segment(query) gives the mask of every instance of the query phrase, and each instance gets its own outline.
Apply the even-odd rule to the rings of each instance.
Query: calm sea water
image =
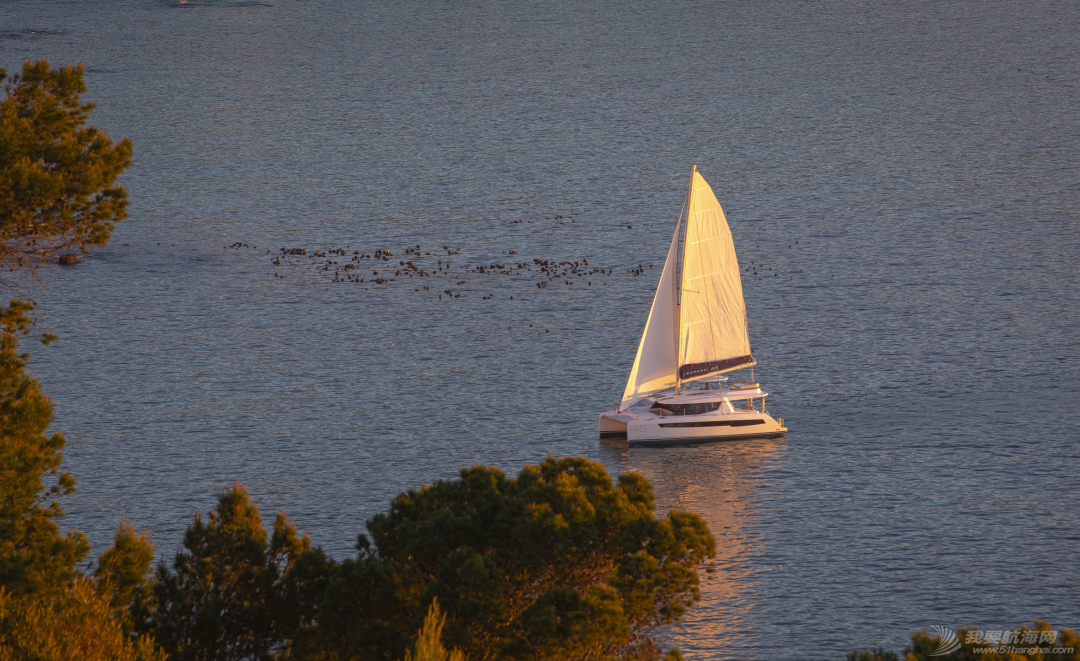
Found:
[[[661,506],[699,511],[717,536],[721,571],[672,639],[695,659],[840,659],[852,646],[902,647],[911,631],[932,625],[1010,628],[1039,617],[1058,627],[1080,627],[1080,434],[1080,274],[1080,49],[1080,5],[1064,1],[915,2],[545,2],[117,1],[100,3],[13,0],[0,5],[0,65],[12,71],[27,57],[85,63],[94,124],[135,141],[135,162],[123,178],[133,203],[110,244],[74,268],[51,271],[35,291],[43,329],[61,336],[54,348],[33,347],[32,368],[56,403],[55,427],[69,438],[65,465],[79,481],[67,518],[103,550],[122,515],[152,532],[161,554],[171,557],[195,512],[211,509],[220,488],[246,482],[266,515],[281,509],[338,559],[348,555],[364,521],[398,493],[480,461],[512,472],[551,453],[597,458],[614,473],[638,469],[656,484]],[[741,260],[758,378],[773,394],[769,409],[789,422],[787,438],[644,450],[597,440],[596,415],[621,395],[690,172],[695,162],[725,206]],[[449,262],[454,277],[396,278],[385,285],[333,281],[355,251],[391,250],[395,264],[419,244],[427,271]],[[467,273],[479,265],[530,263],[533,258],[589,263],[612,274],[562,277],[539,290],[536,271],[512,275]],[[309,253],[280,265],[270,262],[284,246]]]

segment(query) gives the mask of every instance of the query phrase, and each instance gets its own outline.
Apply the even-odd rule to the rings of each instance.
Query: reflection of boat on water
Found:
[[[770,554],[770,524],[762,524],[763,509],[770,510],[771,492],[769,474],[785,464],[786,440],[777,438],[734,441],[689,447],[659,447],[642,450],[622,446],[625,456],[624,469],[638,472],[652,483],[658,515],[673,509],[694,512],[704,518],[716,541],[715,572],[700,572],[700,602],[688,610],[679,626],[664,630],[666,643],[676,646],[689,658],[772,658],[746,646],[754,642],[752,632],[763,630],[762,600],[776,588],[777,559]]]
[[[787,431],[782,419],[773,419],[764,406],[767,394],[753,380],[752,368],[756,363],[751,354],[739,268],[731,233],[721,207],[712,190],[694,167],[686,206],[685,229],[681,213],[620,407],[599,415],[600,436],[625,436],[631,444],[654,445],[675,444],[718,439],[777,436]],[[727,383],[727,378],[719,374],[750,367],[750,380]],[[680,229],[683,233],[681,270],[679,266]]]

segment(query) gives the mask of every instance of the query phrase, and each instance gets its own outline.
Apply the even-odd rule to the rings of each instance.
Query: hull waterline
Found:
[[[781,420],[776,420],[766,413],[756,411],[715,415],[657,416],[647,416],[623,412],[607,411],[599,416],[601,438],[626,438],[630,446],[677,445],[737,439],[779,437],[788,431]]]

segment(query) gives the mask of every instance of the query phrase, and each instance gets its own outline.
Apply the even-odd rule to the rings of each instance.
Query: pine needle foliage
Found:
[[[66,439],[59,433],[48,434],[54,405],[25,369],[28,355],[18,352],[19,335],[27,335],[35,322],[29,317],[33,304],[16,300],[0,310],[0,660],[164,661],[165,655],[150,639],[135,632],[137,618],[151,607],[147,577],[154,550],[146,533],[137,536],[129,523],[123,522],[114,543],[104,554],[92,579],[77,569],[91,548],[80,531],[60,532],[56,521],[65,515],[57,499],[75,492],[75,478],[60,469]],[[84,90],[82,66],[51,69],[46,60],[24,63],[22,74],[9,77],[0,69],[0,81],[7,81],[0,109],[0,268],[32,275],[34,269],[66,248],[105,244],[114,223],[125,218],[126,193],[114,180],[130,162],[131,142],[125,139],[115,146],[101,130],[83,126],[93,105],[81,103],[79,96]],[[41,340],[47,345],[57,337],[46,333]]]
[[[120,623],[125,634],[131,635],[149,616],[149,610],[153,608],[153,597],[152,588],[147,579],[153,562],[155,546],[149,541],[149,530],[137,534],[130,522],[124,519],[114,535],[114,542],[102,555],[93,576],[98,592],[108,600],[114,619]]]
[[[526,466],[514,480],[495,467],[475,466],[461,471],[460,479],[443,481],[398,495],[388,513],[375,516],[366,524],[372,541],[360,536],[357,557],[340,563],[320,608],[317,645],[307,639],[299,649],[337,659],[400,659],[434,598],[447,614],[442,640],[471,660],[502,659],[659,659],[662,653],[652,637],[657,627],[675,622],[699,598],[697,568],[714,554],[714,541],[701,517],[677,510],[658,520],[655,516],[651,485],[639,474],[622,475],[615,484],[601,464],[582,458],[555,459],[549,456],[542,464]]]
[[[153,551],[145,535],[136,536],[128,523],[117,534],[117,543],[106,551],[93,581],[76,568],[91,549],[84,536],[77,531],[61,534],[56,521],[65,515],[56,498],[75,492],[75,478],[60,469],[65,438],[59,434],[45,434],[52,420],[53,405],[36,380],[24,372],[27,355],[18,353],[19,334],[27,334],[34,323],[28,315],[34,306],[20,300],[0,309],[0,661],[32,659],[36,661],[86,660],[163,661],[165,657],[150,639],[132,634],[130,603],[146,591],[146,577]]]
[[[442,643],[442,633],[446,620],[446,614],[442,612],[437,603],[437,599],[434,599],[429,608],[422,627],[418,633],[418,637],[413,650],[407,650],[403,661],[465,661],[465,658],[459,650],[447,650]]]
[[[41,595],[13,594],[0,587],[0,661],[150,661],[165,661],[166,655],[147,637],[133,638],[125,633],[121,624],[113,617],[114,611],[107,596],[100,595],[96,584],[79,575],[64,592]]]
[[[77,575],[76,566],[91,549],[82,532],[61,534],[55,521],[65,515],[56,498],[75,492],[75,482],[71,474],[59,471],[65,439],[60,433],[46,434],[53,415],[52,401],[42,392],[39,382],[24,372],[27,355],[18,353],[19,335],[28,333],[33,321],[27,316],[34,306],[24,301],[13,300],[7,308],[0,308],[0,586],[10,594],[47,595],[65,591]],[[45,476],[55,477],[55,482],[46,489]]]
[[[969,632],[978,628],[970,627],[957,630],[959,640],[963,641],[959,650],[947,655],[935,654],[940,648],[942,640],[925,629],[911,635],[911,645],[904,650],[902,658],[906,661],[936,661],[940,659],[946,661],[1080,661],[1080,637],[1075,630],[1063,629],[1058,631],[1054,643],[1041,642],[1000,644],[969,642]],[[1052,628],[1048,622],[1036,620],[1033,626],[1021,625],[1018,630],[1022,641],[1027,633],[1051,632]]]
[[[54,260],[63,250],[77,247],[85,252],[88,246],[106,244],[115,223],[126,218],[127,191],[114,182],[131,161],[132,143],[126,138],[115,144],[102,129],[84,125],[94,104],[81,102],[80,95],[86,91],[83,65],[52,68],[47,60],[25,61],[21,73],[10,76],[0,69],[0,81],[6,80],[5,97],[0,107],[0,268],[31,273],[39,264]]]
[[[156,609],[145,628],[175,661],[257,661],[287,657],[292,639],[304,628],[313,626],[318,598],[323,593],[331,562],[320,549],[313,549],[306,533],[301,538],[282,512],[276,516],[272,535],[268,538],[257,508],[243,485],[237,484],[221,493],[217,505],[205,521],[198,514],[184,536],[184,549],[176,554],[171,569],[164,563],[159,564],[155,589]]]

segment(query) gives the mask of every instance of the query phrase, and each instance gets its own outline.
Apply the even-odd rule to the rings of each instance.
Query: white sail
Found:
[[[641,338],[635,359],[620,406],[621,410],[641,399],[661,390],[672,387],[676,384],[678,307],[677,296],[677,263],[679,228],[677,224],[644,331]]]
[[[692,175],[684,242],[679,326],[678,335],[679,378],[684,380],[752,365],[739,267],[730,230],[723,211],[712,190],[695,168]]]

